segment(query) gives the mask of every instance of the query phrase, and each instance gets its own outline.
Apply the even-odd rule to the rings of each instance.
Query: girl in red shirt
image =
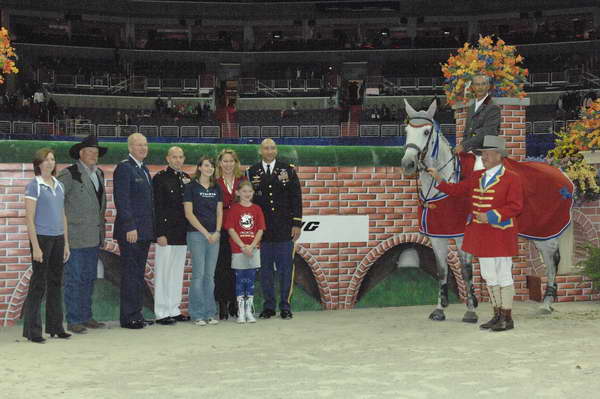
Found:
[[[256,322],[253,312],[253,306],[254,284],[257,271],[260,267],[260,255],[259,244],[266,226],[264,216],[261,208],[251,202],[254,192],[252,184],[245,180],[240,182],[236,191],[239,201],[230,207],[224,226],[229,233],[232,256],[231,266],[235,274],[235,288],[238,305],[238,314],[237,323],[243,323],[248,322],[252,323]]]

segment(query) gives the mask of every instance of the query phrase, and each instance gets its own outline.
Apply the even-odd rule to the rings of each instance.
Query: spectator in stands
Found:
[[[158,115],[162,114],[164,112],[164,108],[165,104],[164,102],[159,95],[157,99],[155,101],[155,109]]]
[[[222,197],[220,188],[214,179],[215,163],[210,157],[202,157],[199,161],[191,183],[185,185],[184,200],[185,216],[189,223],[187,238],[187,243],[192,255],[192,278],[189,290],[189,312],[196,325],[201,326],[217,324],[219,320],[215,319],[217,311],[214,295],[214,276],[218,256],[222,223]]]
[[[197,120],[200,121],[202,120],[202,116],[203,110],[202,105],[201,103],[197,103],[195,108],[196,116]]]
[[[69,246],[71,250],[71,256],[65,266],[64,285],[65,289],[64,299],[67,312],[66,316],[69,330],[75,333],[87,333],[87,328],[96,329],[106,326],[92,318],[92,298],[97,272],[99,249],[104,245],[105,227],[106,196],[103,171],[97,167],[98,159],[107,152],[107,148],[99,146],[95,137],[91,134],[82,142],[71,147],[68,154],[77,161],[60,172],[58,178],[65,188],[65,212],[67,219],[69,233]]]
[[[117,111],[115,119],[115,124],[118,125],[122,125],[123,123],[123,119],[122,115],[120,111]]]
[[[390,108],[390,120],[393,121],[399,120],[398,107],[396,103],[393,103]]]
[[[154,212],[152,192],[151,177],[148,169],[143,162],[148,153],[148,146],[146,137],[139,133],[133,133],[128,138],[129,157],[118,164],[113,175],[113,194],[116,211],[113,236],[117,239],[121,255],[122,269],[121,273],[120,302],[120,324],[122,328],[135,329],[141,329],[152,323],[145,321],[142,313],[144,290],[144,271],[151,242],[154,238]]]
[[[174,109],[174,103],[170,95],[167,100],[166,107],[167,105],[167,114],[172,114]]]
[[[23,336],[32,342],[39,343],[46,342],[42,335],[41,302],[46,294],[46,333],[61,338],[69,338],[70,334],[66,333],[63,326],[62,289],[63,264],[69,259],[70,253],[68,241],[68,231],[64,209],[64,186],[55,178],[56,170],[56,163],[53,150],[46,148],[42,148],[36,152],[33,162],[35,176],[25,188],[25,216],[30,244],[33,272],[31,276],[29,289],[23,310]]]
[[[130,125],[130,121],[131,122],[129,114],[126,112],[124,112],[123,115],[123,119],[124,125]]]

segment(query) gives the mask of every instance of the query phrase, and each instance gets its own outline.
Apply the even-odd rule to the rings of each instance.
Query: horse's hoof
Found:
[[[446,319],[443,310],[439,309],[435,309],[429,316],[429,319],[435,321],[443,321]]]
[[[469,323],[477,323],[478,321],[478,317],[476,313],[472,311],[466,311],[462,319],[462,322]]]

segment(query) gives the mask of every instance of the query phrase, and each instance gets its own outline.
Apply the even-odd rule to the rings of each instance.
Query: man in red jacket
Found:
[[[514,293],[515,293],[512,276],[512,257],[518,254],[516,217],[523,209],[523,195],[520,177],[503,166],[502,158],[506,155],[505,144],[502,137],[494,136],[485,136],[483,145],[480,149],[485,170],[476,171],[467,179],[455,184],[447,183],[441,178],[436,169],[427,170],[438,183],[437,189],[452,196],[471,196],[471,211],[467,219],[462,249],[479,258],[481,273],[486,282],[491,302],[494,309],[494,317],[488,322],[481,325],[480,329],[490,329],[494,331],[502,331],[514,328],[511,312]]]

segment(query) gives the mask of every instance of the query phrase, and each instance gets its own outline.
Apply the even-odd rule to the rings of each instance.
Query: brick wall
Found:
[[[298,171],[302,185],[305,215],[357,214],[369,216],[369,242],[363,242],[302,244],[297,247],[297,253],[305,259],[312,271],[320,291],[322,304],[325,309],[345,309],[353,307],[362,281],[372,264],[389,249],[404,243],[415,243],[430,247],[429,239],[418,234],[416,181],[403,178],[398,167],[338,167],[324,166],[320,167],[299,167]],[[30,164],[0,164],[0,325],[11,325],[18,317],[26,295],[31,271],[29,247],[24,220],[24,187],[33,175]],[[525,104],[504,104],[502,108],[502,127],[512,156],[522,160],[525,152]],[[527,241],[520,240],[520,255],[514,258],[514,274],[517,300],[529,300],[529,290],[526,283],[527,275],[543,275],[544,270],[535,251]],[[589,203],[574,210],[575,235],[598,246],[600,240],[600,209],[598,203]],[[599,300],[599,295],[591,290],[591,284],[586,278],[576,275],[559,276],[559,301]],[[112,197],[112,174],[115,166],[103,166],[107,180],[106,189],[108,196],[106,250],[118,254],[118,247],[112,239],[112,231],[115,213]],[[464,297],[464,285],[455,246],[451,245],[448,261],[459,287],[460,296]],[[146,270],[146,281],[152,290],[154,252],[152,246]],[[476,291],[485,301],[487,296],[476,264],[474,280]],[[191,272],[189,258],[184,277],[184,308],[187,307],[187,293]],[[458,142],[464,127],[465,113],[458,109],[456,114]],[[162,166],[149,166],[153,175]]]

